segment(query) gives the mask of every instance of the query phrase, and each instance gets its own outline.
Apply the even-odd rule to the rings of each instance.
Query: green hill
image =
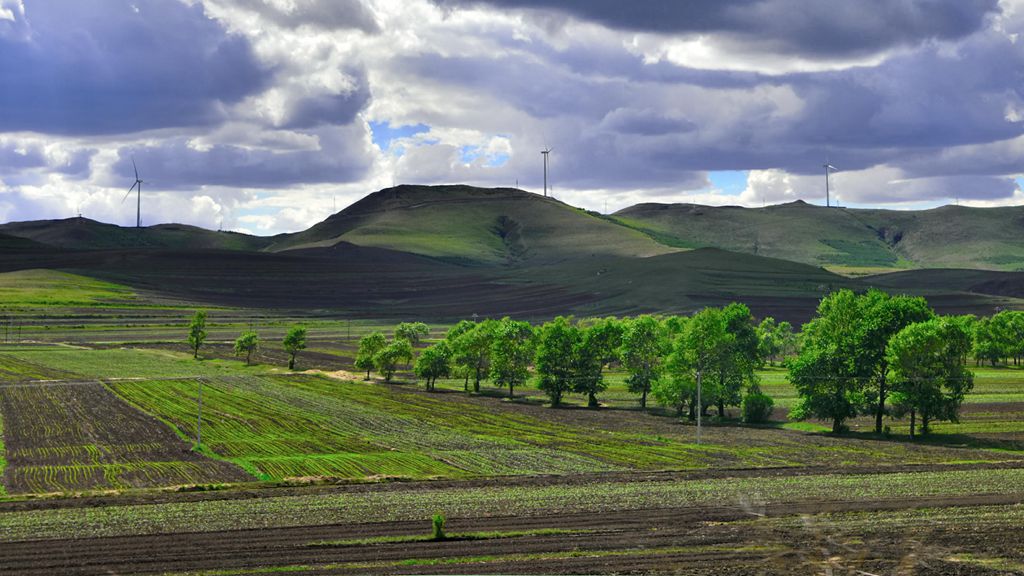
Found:
[[[269,249],[274,251],[329,246],[342,241],[362,246],[384,248],[423,255],[461,264],[486,265],[506,264],[515,265],[555,263],[590,257],[644,257],[673,252],[677,249],[656,242],[646,235],[558,201],[520,190],[506,188],[488,189],[465,186],[399,186],[374,193],[307,230],[278,240]]]
[[[88,250],[130,248],[190,249],[259,250],[273,242],[273,238],[258,237],[234,232],[218,232],[181,224],[163,224],[139,228],[123,227],[78,217],[59,220],[50,220],[15,222],[0,225],[0,234],[30,240],[42,245],[67,250]]]
[[[821,207],[798,202],[761,208],[713,207],[684,204],[641,204],[617,212],[613,218],[666,244],[687,248],[712,247],[835,268],[884,269],[917,268],[969,268],[999,270],[1024,270],[1024,207],[974,208],[951,206],[921,211],[874,210]]]

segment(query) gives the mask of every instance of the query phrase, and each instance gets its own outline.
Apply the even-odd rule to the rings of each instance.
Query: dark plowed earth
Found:
[[[878,528],[857,539],[843,535],[842,525],[829,520],[825,512],[878,511],[955,506],[1017,505],[1021,495],[910,499],[884,502],[813,502],[768,506],[753,510],[730,506],[681,508],[532,517],[450,518],[449,532],[560,529],[569,533],[492,539],[329,546],[309,546],[317,542],[427,533],[427,522],[395,522],[204,533],[5,543],[0,549],[0,572],[25,575],[66,574],[72,575],[158,573],[308,566],[306,573],[628,573],[643,572],[765,574],[820,573],[829,564],[837,574],[853,573],[854,568],[870,573],[891,573],[899,566],[923,574],[986,574],[985,569],[954,563],[949,559],[958,551],[981,549],[1020,561],[1019,535],[1005,526],[980,524],[963,531],[929,522],[913,528]],[[805,521],[785,522],[786,517],[805,517]],[[418,564],[401,564],[407,559],[418,559]]]
[[[60,492],[96,488],[147,487],[225,481],[244,481],[252,479],[238,467],[224,462],[210,460],[194,452],[163,423],[134,409],[97,382],[79,382],[70,384],[0,386],[0,406],[6,426],[4,433],[6,468],[3,481],[11,493],[34,492]]]

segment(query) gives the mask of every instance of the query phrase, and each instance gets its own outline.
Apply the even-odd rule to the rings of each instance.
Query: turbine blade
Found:
[[[131,188],[127,191],[121,202],[123,204],[124,202],[130,194],[135,188],[137,184],[138,183],[134,184],[133,184]]]
[[[133,168],[135,172],[136,180],[137,181],[139,180],[139,176],[136,164],[133,155],[132,158]]]

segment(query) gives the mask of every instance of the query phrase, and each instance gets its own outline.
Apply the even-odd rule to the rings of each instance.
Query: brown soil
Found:
[[[885,528],[854,536],[822,514],[851,511],[876,512],[927,507],[1014,505],[1024,500],[1024,495],[981,496],[930,498],[881,502],[811,502],[771,506],[753,510],[729,506],[676,508],[608,513],[526,517],[450,518],[448,532],[529,530],[555,528],[590,532],[468,541],[424,542],[309,547],[309,543],[385,536],[426,534],[428,522],[395,522],[200,533],[7,543],[0,547],[0,572],[15,574],[123,574],[218,570],[241,570],[275,566],[310,566],[308,573],[704,573],[767,574],[820,573],[831,563],[834,573],[893,573],[902,566],[907,574],[985,574],[986,570],[949,561],[951,554],[973,551],[1024,561],[1017,531],[985,523],[966,531],[929,522],[897,534]],[[404,566],[389,563],[409,559],[432,559],[554,553],[563,557],[505,561],[499,558],[472,563]],[[798,515],[806,519],[801,523],[776,523],[770,519]]]
[[[196,453],[169,428],[158,420],[134,409],[97,382],[78,382],[71,384],[23,386],[13,385],[0,387],[0,405],[5,423],[4,439],[8,464],[5,470],[4,483],[11,493],[34,492],[57,492],[101,488],[143,487],[192,483],[244,481],[252,478],[234,465],[208,459]]]

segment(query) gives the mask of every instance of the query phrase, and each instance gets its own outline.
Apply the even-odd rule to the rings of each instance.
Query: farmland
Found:
[[[182,340],[192,308],[145,293],[75,280],[61,298],[48,305],[27,295],[15,313],[21,332],[0,346],[0,411],[5,465],[0,515],[0,568],[22,574],[164,573],[221,575],[269,572],[342,573],[721,571],[774,574],[853,568],[874,573],[892,572],[909,558],[923,558],[935,573],[968,574],[1016,570],[1024,561],[1015,543],[1021,520],[1024,460],[1024,368],[980,367],[958,423],[937,423],[930,439],[909,442],[905,420],[886,419],[889,435],[873,436],[869,417],[854,418],[848,436],[826,435],[820,421],[790,422],[786,416],[798,397],[783,368],[767,366],[756,373],[763,389],[777,400],[770,424],[740,426],[733,408],[726,419],[706,421],[701,445],[694,425],[657,406],[642,412],[621,368],[609,371],[600,411],[586,409],[586,397],[570,394],[563,409],[549,409],[540,389],[519,386],[515,401],[485,380],[480,394],[466,394],[463,379],[440,379],[435,392],[426,392],[404,366],[390,385],[352,370],[358,339],[374,330],[390,333],[393,322],[223,307],[209,308],[209,337],[196,361]],[[280,338],[296,322],[307,326],[309,347],[299,354],[297,372],[287,372]],[[230,350],[233,337],[252,326],[265,340],[251,367]],[[430,516],[447,516],[450,541],[428,540]],[[435,322],[421,347],[439,341],[449,325]],[[202,444],[196,442],[199,386],[203,393]],[[44,285],[45,276],[20,283]]]

